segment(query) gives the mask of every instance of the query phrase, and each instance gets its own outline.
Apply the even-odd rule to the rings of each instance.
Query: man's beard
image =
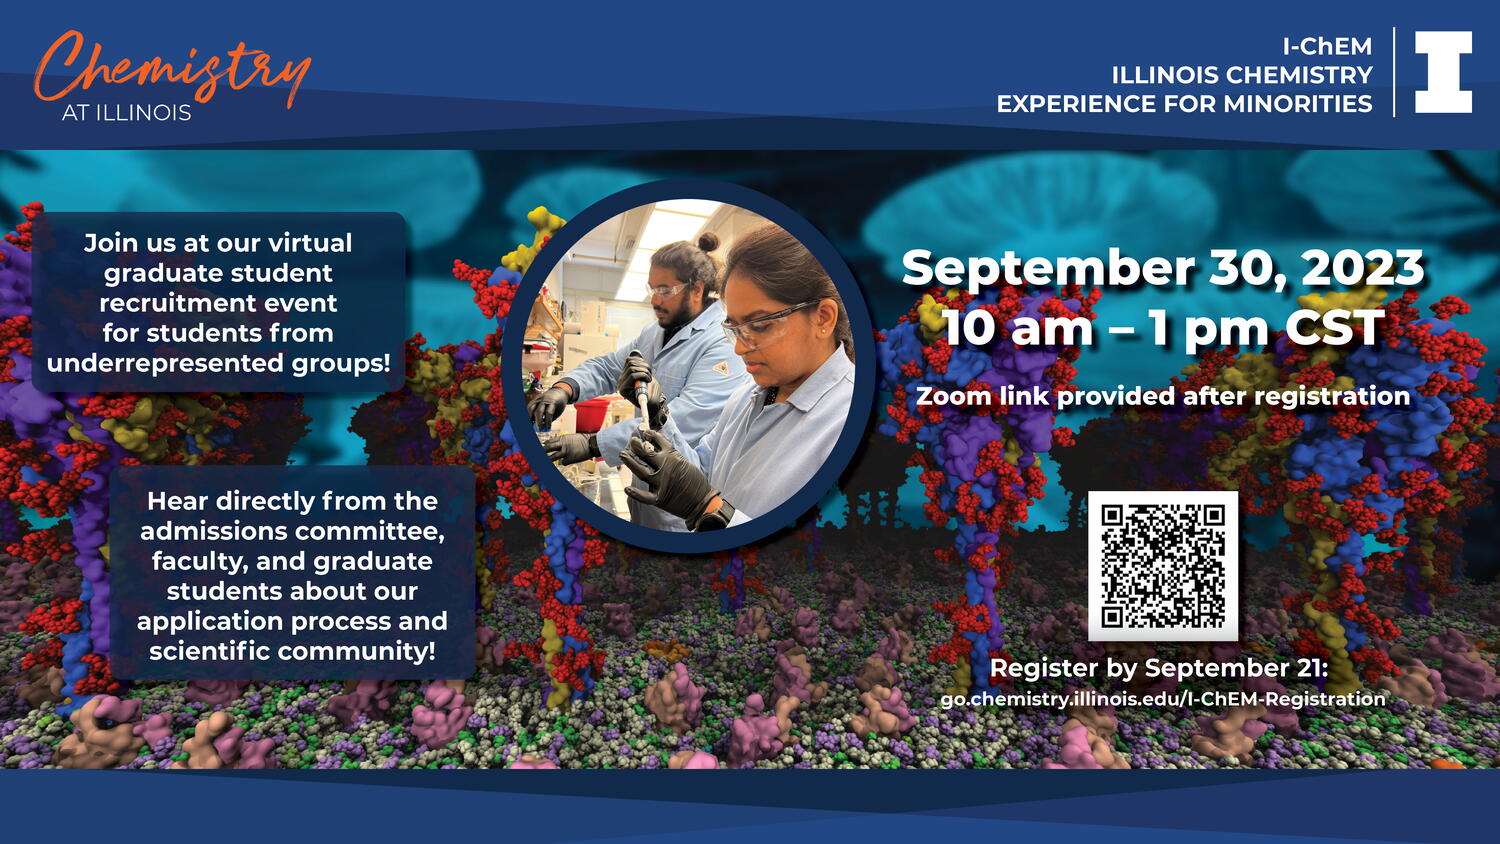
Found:
[[[666,313],[659,312],[656,314],[659,325],[663,328],[674,328],[683,326],[692,320],[693,316],[690,311],[688,302],[682,302],[674,310],[663,309]]]

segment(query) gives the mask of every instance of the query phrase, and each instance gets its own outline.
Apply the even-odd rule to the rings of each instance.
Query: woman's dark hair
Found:
[[[690,285],[703,284],[705,302],[712,298],[717,298],[722,288],[719,271],[719,263],[710,253],[716,249],[720,242],[718,236],[711,232],[705,232],[698,237],[696,245],[688,241],[678,241],[659,248],[652,254],[651,267],[669,269],[679,281]]]
[[[788,306],[826,299],[834,299],[838,309],[834,338],[852,362],[855,356],[851,325],[842,299],[828,272],[811,252],[799,241],[785,230],[773,224],[768,224],[745,235],[734,243],[726,260],[724,279],[737,272],[753,283],[767,296]]]

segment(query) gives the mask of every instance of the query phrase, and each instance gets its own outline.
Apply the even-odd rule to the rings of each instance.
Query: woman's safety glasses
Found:
[[[785,318],[794,312],[818,305],[822,300],[814,300],[799,304],[777,312],[738,323],[733,323],[726,320],[721,325],[725,334],[732,343],[736,341],[742,342],[749,350],[755,350],[779,341],[786,333]]]

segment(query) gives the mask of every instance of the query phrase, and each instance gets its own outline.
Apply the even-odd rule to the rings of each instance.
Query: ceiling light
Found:
[[[652,214],[643,229],[638,246],[643,249],[654,250],[674,242],[688,240],[695,237],[706,221],[703,217],[674,213],[657,211]]]
[[[679,199],[659,202],[654,206],[658,210],[694,215],[702,217],[711,217],[717,210],[722,203],[716,201],[697,199]]]

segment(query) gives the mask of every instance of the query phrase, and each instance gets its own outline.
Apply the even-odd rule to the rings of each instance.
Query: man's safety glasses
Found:
[[[778,341],[786,334],[785,318],[794,312],[818,305],[822,300],[813,300],[764,316],[748,320],[736,324],[725,320],[721,325],[726,336],[731,342],[740,341],[753,351]]]
[[[649,288],[650,293],[653,298],[669,298],[678,294],[686,286],[685,282],[670,286],[657,286]]]

